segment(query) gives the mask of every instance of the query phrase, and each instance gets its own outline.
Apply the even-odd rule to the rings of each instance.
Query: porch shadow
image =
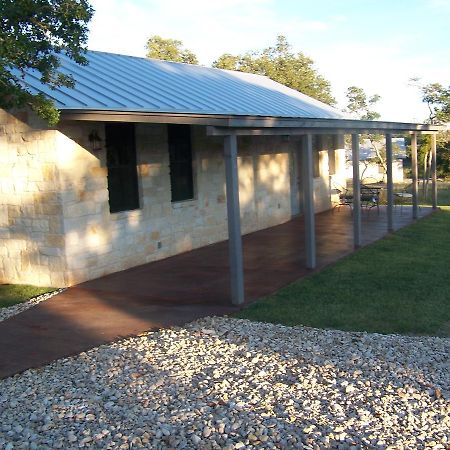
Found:
[[[228,242],[224,241],[162,260],[150,263],[77,285],[26,311],[0,323],[0,379],[33,367],[38,367],[60,358],[76,354],[96,346],[121,338],[164,327],[179,326],[201,317],[228,314],[238,309],[230,304],[228,256]],[[311,273],[305,266],[305,255],[303,217],[298,217],[286,223],[243,236],[245,283],[246,302],[251,302]],[[316,215],[317,252],[318,270],[352,252],[353,248],[352,216],[349,209],[327,212]],[[386,210],[380,207],[380,212],[365,209],[362,214],[363,246],[375,241],[386,234]],[[395,211],[395,229],[400,228],[412,222],[411,211],[404,208],[401,215],[400,210]],[[421,208],[421,217],[432,212],[431,208]]]

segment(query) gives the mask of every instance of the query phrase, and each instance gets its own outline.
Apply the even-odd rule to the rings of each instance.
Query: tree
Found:
[[[361,120],[376,120],[380,118],[380,114],[377,112],[371,109],[381,98],[380,96],[376,94],[370,97],[367,96],[363,89],[355,86],[350,86],[347,90],[346,96],[348,100],[347,109],[348,111],[356,116]]]
[[[213,62],[213,67],[229,70],[238,70],[240,57],[227,53],[225,53],[218,58],[218,60]]]
[[[426,122],[433,124],[442,124],[450,122],[450,86],[446,88],[439,83],[421,84],[418,78],[410,79],[416,87],[418,87],[422,97],[422,101],[427,104],[429,112],[429,116]],[[437,171],[439,176],[445,177],[450,174],[450,139],[449,132],[442,132],[437,134],[436,144],[436,157]],[[431,140],[429,136],[423,136],[419,151],[419,160],[423,161],[423,170],[421,171],[423,176],[423,188],[426,193],[428,182],[431,172],[432,155],[431,152]]]
[[[60,86],[73,87],[73,78],[59,72],[58,54],[64,53],[78,64],[86,64],[88,60],[84,56],[88,30],[87,25],[93,14],[93,10],[86,0],[0,0],[1,25],[0,32],[0,107],[7,109],[28,106],[53,126],[59,120],[59,114],[52,101],[41,94],[34,95],[23,81],[24,74],[31,69],[38,71],[41,82],[53,88]]]
[[[183,48],[183,43],[179,40],[162,38],[161,36],[155,35],[148,39],[146,46],[148,51],[146,57],[162,60],[192,64],[198,64],[197,56],[191,51]]]
[[[372,109],[381,98],[378,94],[373,95],[369,97],[361,87],[351,86],[347,90],[346,95],[348,100],[347,111],[361,120],[376,120],[380,118],[380,114]],[[387,166],[385,156],[385,149],[383,149],[382,140],[382,134],[360,134],[360,141],[369,140],[371,146],[375,152],[376,156],[373,161],[382,166],[385,174],[387,173]]]
[[[269,47],[260,51],[254,51],[246,53],[242,55],[234,55],[227,53],[221,56],[213,63],[213,67],[258,74],[267,76],[271,79],[319,100],[333,106],[336,102],[331,93],[330,83],[320,75],[314,67],[314,63],[312,59],[308,57],[301,52],[295,53],[291,52],[291,47],[285,36],[279,35],[276,43],[274,47]]]
[[[426,85],[418,85],[422,95],[422,101],[427,104],[429,111],[428,123],[439,124],[450,122],[450,86],[447,88],[438,83],[431,83]],[[412,80],[418,82],[417,78]]]

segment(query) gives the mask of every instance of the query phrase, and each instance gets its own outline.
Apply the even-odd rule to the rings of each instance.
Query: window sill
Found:
[[[188,199],[190,200],[186,200],[174,202],[171,203],[173,209],[177,209],[189,207],[193,207],[197,205],[197,199]]]
[[[141,216],[142,212],[142,208],[135,208],[137,209],[133,209],[124,211],[110,212],[110,215],[111,219],[116,220],[127,219],[131,217],[137,217]]]

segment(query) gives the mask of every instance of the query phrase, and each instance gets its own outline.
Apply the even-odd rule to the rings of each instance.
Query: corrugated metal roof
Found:
[[[79,66],[64,55],[60,56],[61,65],[60,72],[73,75],[76,84],[74,89],[60,88],[52,90],[39,82],[39,73],[30,71],[23,80],[33,93],[41,92],[54,100],[60,110],[91,110],[203,114],[218,115],[340,119],[346,117],[343,113],[325,104],[263,76],[178,63],[93,51],[88,51],[86,56],[89,62],[87,66]]]

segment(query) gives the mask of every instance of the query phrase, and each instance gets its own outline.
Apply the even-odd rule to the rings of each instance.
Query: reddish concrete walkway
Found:
[[[236,310],[229,303],[229,280],[227,242],[223,242],[110,275],[78,285],[20,314],[0,323],[0,379],[33,367],[38,367],[59,358],[75,354],[90,348],[127,336],[174,325],[180,325],[204,316],[226,314]],[[310,273],[304,266],[304,234],[302,218],[297,218],[284,224],[246,235],[243,239],[245,276],[245,289],[247,301],[252,301]],[[348,209],[343,208],[339,211],[322,213],[316,216],[318,270],[352,251],[352,218]],[[367,244],[380,238],[386,234],[386,215],[382,208],[378,215],[376,210],[362,212],[363,243]],[[411,222],[411,213],[403,208],[403,216],[397,210],[394,224],[399,228]],[[421,215],[428,214],[431,210],[421,209]]]

